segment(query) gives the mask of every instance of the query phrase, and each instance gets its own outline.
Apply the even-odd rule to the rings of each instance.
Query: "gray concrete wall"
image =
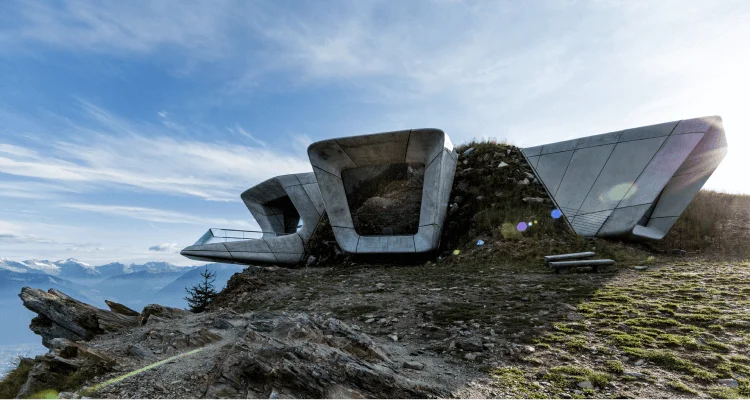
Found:
[[[455,171],[457,156],[447,135],[438,129],[416,129],[326,140],[314,143],[308,147],[308,155],[318,182],[332,228],[337,241],[342,250],[352,253],[402,253],[427,252],[438,247]],[[340,172],[352,168],[387,165],[398,163],[418,163],[426,165],[418,232],[413,235],[399,235],[361,236],[355,230]]]
[[[522,151],[538,177],[575,231],[584,236],[617,237],[631,239],[660,239],[666,234],[725,156],[727,144],[720,116],[670,122],[526,148]]]
[[[220,243],[198,244],[182,249],[181,254],[192,259],[250,264],[276,263],[283,264],[298,264],[304,255],[306,246],[319,223],[325,210],[321,193],[313,173],[303,173],[278,176],[265,181],[243,192],[241,198],[264,232],[261,238]],[[294,232],[288,232],[284,227],[285,212],[294,216],[298,214],[303,226]],[[278,200],[287,197],[291,202],[290,208],[270,207],[268,203],[278,203]]]

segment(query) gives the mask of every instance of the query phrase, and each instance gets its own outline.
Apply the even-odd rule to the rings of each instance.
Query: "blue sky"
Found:
[[[398,2],[208,1],[67,1],[63,2],[0,1],[0,256],[15,260],[76,258],[90,263],[160,261],[189,265],[176,251],[198,239],[210,227],[249,229],[258,227],[238,197],[243,190],[277,174],[310,171],[305,151],[308,143],[325,138],[421,127],[442,128],[456,144],[487,136],[527,146],[667,121],[711,115],[723,116],[730,153],[706,186],[722,191],[750,193],[743,150],[749,145],[747,108],[750,89],[750,1],[590,1],[478,2],[445,0]]]

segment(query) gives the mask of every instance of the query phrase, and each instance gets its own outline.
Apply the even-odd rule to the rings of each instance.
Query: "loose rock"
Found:
[[[584,319],[584,317],[582,314],[576,313],[568,313],[567,316],[566,316],[569,321],[580,321]]]
[[[593,385],[589,380],[585,380],[578,383],[578,387],[585,389],[593,389]]]
[[[483,350],[483,348],[481,340],[477,338],[468,338],[470,339],[465,339],[457,342],[457,346],[461,349],[465,351],[472,352],[479,352]]]
[[[407,361],[403,363],[403,368],[411,369],[416,370],[420,370],[424,369],[424,364],[417,362],[409,361]]]
[[[738,388],[739,384],[737,380],[733,379],[719,379],[718,381],[717,379],[717,384],[726,386],[732,388]]]

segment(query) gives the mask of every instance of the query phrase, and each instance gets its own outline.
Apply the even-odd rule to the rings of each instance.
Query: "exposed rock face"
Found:
[[[208,312],[200,314],[187,313],[180,318],[166,319],[150,317],[145,325],[137,325],[126,332],[103,333],[84,344],[61,338],[49,339],[51,352],[33,360],[34,365],[18,395],[29,396],[51,388],[79,393],[65,393],[70,398],[81,396],[128,398],[180,397],[185,398],[394,398],[430,398],[450,396],[451,392],[444,380],[444,364],[439,365],[430,357],[406,355],[410,350],[384,340],[382,345],[338,319],[302,313],[254,312],[241,314],[230,312]],[[172,356],[180,357],[179,362],[168,362],[142,375],[134,376],[111,385],[100,385],[106,381]]]
[[[134,316],[136,317],[140,315],[137,311],[133,310],[126,306],[122,304],[108,300],[105,300],[105,302],[112,312],[124,315],[130,316]]]
[[[354,330],[340,320],[300,314],[295,315],[260,312],[248,315],[246,329],[235,339],[235,343],[215,368],[217,379],[209,384],[205,396],[210,398],[223,397],[268,397],[275,389],[281,398],[326,398],[344,394],[352,398],[371,398],[375,397],[398,398],[446,396],[447,392],[436,386],[409,379],[395,371],[403,364],[392,361],[385,352],[367,336]]]
[[[33,366],[25,382],[17,394],[17,398],[25,398],[36,394],[43,390],[53,388],[71,388],[76,385],[75,378],[84,379],[110,371],[115,365],[114,359],[85,345],[61,338],[55,338],[49,341],[51,352],[37,357],[33,361]]]
[[[37,289],[24,287],[19,295],[25,307],[39,315],[33,319],[30,326],[31,330],[40,335],[44,346],[51,348],[50,340],[57,338],[68,339],[72,341],[89,340],[95,336],[107,332],[116,331],[126,327],[136,326],[137,322],[137,317],[115,313],[97,308],[74,299],[57,290],[51,289],[47,292]]]
[[[154,304],[148,304],[143,310],[137,318],[138,322],[143,325],[149,322],[161,321],[171,319],[181,318],[191,314],[190,312],[180,309]]]

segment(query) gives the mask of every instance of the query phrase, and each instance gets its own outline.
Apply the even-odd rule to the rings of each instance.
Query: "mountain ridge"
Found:
[[[200,266],[180,266],[162,261],[150,261],[143,264],[114,262],[96,266],[71,258],[55,261],[34,259],[15,261],[0,257],[0,270],[9,270],[18,273],[40,273],[65,278],[106,278],[117,275],[143,271],[147,271],[151,273],[188,271]]]

